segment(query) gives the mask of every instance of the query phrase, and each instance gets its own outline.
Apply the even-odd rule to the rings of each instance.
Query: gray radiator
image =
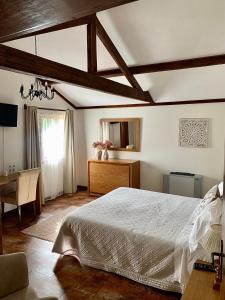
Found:
[[[201,190],[202,180],[202,176],[198,175],[191,176],[174,174],[170,174],[168,175],[164,175],[163,178],[163,192],[165,193],[179,195],[191,197],[201,198],[202,197]]]

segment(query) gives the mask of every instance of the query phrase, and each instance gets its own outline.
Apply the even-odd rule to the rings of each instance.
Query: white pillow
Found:
[[[221,198],[223,195],[223,181],[219,183],[221,184],[218,185],[218,188],[220,196]]]
[[[204,209],[202,208],[204,208],[211,202],[213,201],[219,196],[218,187],[216,184],[215,186],[214,186],[207,192],[202,200],[201,199],[200,208]]]
[[[191,232],[189,238],[189,248],[191,252],[195,251],[197,248],[199,244],[199,242],[209,229],[211,225],[216,224],[220,224],[221,222],[222,208],[222,199],[218,197],[215,201],[211,202],[207,205],[205,207],[201,212],[197,218],[194,224]]]

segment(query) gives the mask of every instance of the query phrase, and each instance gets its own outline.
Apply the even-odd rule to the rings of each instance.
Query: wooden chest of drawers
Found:
[[[88,161],[88,175],[89,193],[92,195],[102,195],[107,193],[119,187],[127,187],[140,188],[140,161],[130,160],[125,160],[111,159],[107,161],[91,160]]]

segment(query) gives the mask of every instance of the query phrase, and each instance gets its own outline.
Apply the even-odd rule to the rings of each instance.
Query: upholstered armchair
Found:
[[[2,210],[2,214],[4,214],[4,203],[7,203],[12,204],[17,206],[19,223],[21,223],[21,206],[26,203],[33,202],[34,215],[35,213],[35,208],[36,192],[37,188],[38,178],[40,174],[40,169],[38,168],[34,168],[36,169],[31,169],[25,170],[18,172],[18,175],[16,183],[16,192],[6,193],[5,195],[4,192],[1,196]]]
[[[29,285],[28,271],[26,257],[24,253],[16,253],[14,254],[0,255],[0,299],[3,300],[44,300],[58,300],[54,297],[39,298],[36,293]]]

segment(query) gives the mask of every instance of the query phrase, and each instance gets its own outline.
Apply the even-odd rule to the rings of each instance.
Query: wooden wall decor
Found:
[[[9,1],[1,1],[0,6],[1,15],[0,22],[0,43],[15,39],[20,38],[39,31],[74,20],[117,6],[136,1],[137,0],[63,0],[54,0],[50,1],[42,0],[11,0]]]
[[[208,146],[209,130],[209,119],[203,118],[181,118],[179,121],[179,145],[180,147],[199,148],[207,148]]]

